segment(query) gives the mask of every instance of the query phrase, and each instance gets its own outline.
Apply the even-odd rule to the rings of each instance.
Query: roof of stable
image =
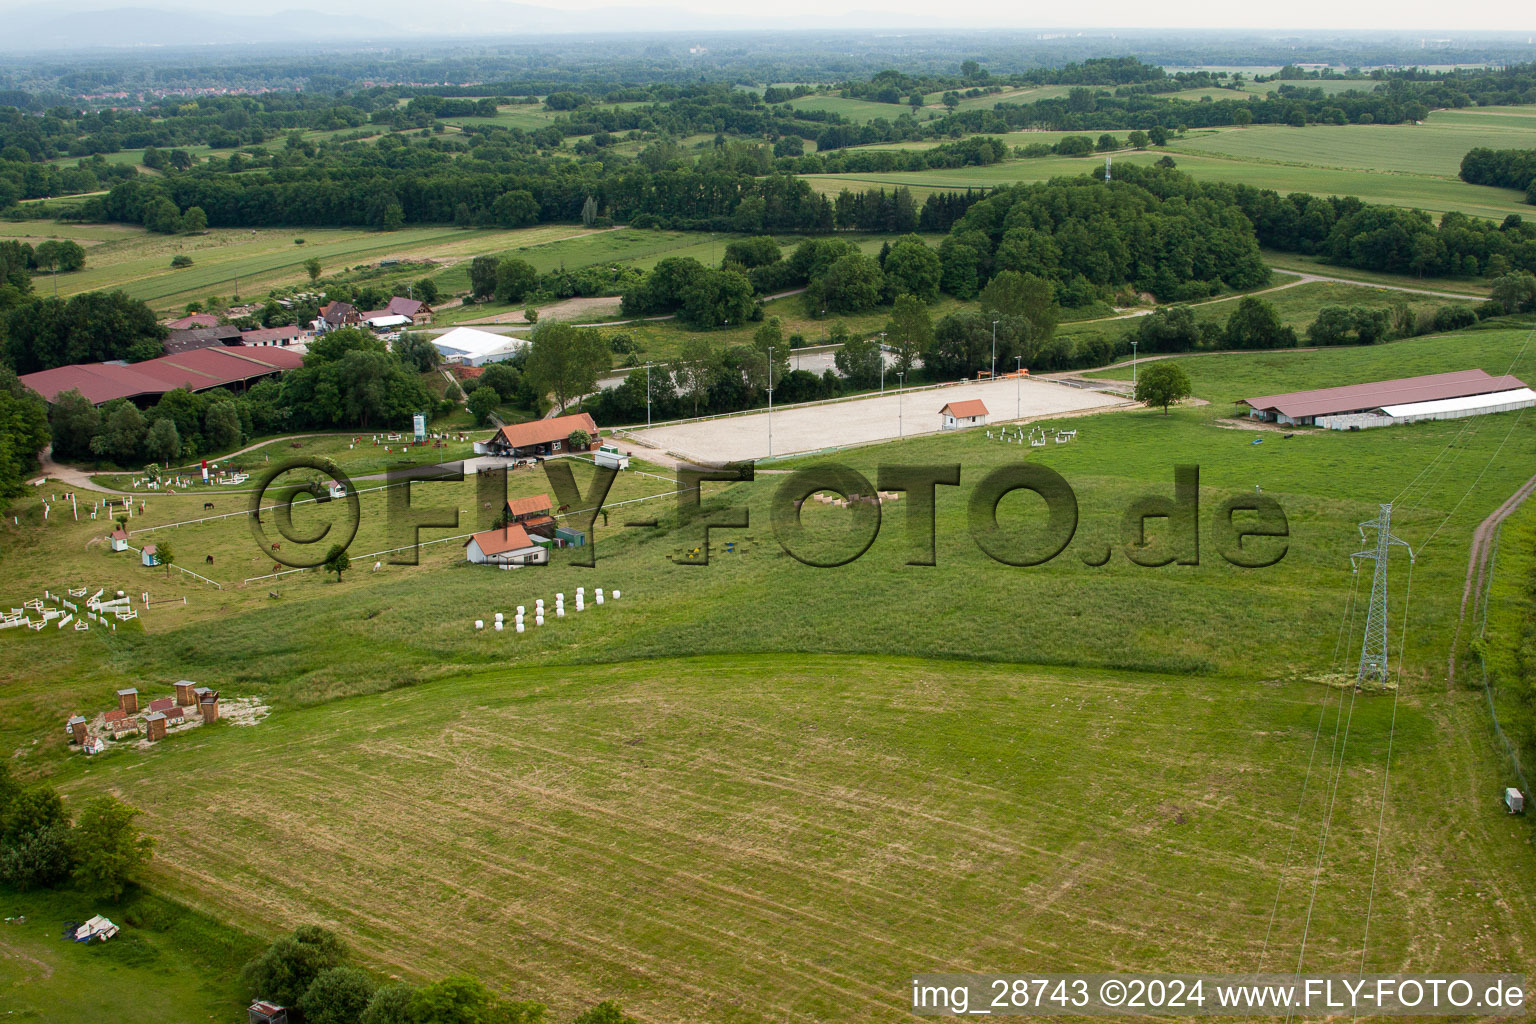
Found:
[[[514,524],[501,528],[475,534],[470,538],[470,542],[476,543],[484,554],[488,556],[496,555],[516,550],[531,548],[536,546],[521,526]]]
[[[503,426],[493,438],[498,438],[505,444],[514,448],[523,448],[565,440],[574,430],[581,429],[595,439],[598,435],[598,427],[589,413],[575,414]]]
[[[533,496],[510,499],[507,503],[507,511],[514,516],[521,516],[532,515],[549,511],[553,507],[546,493]]]
[[[1239,401],[1257,410],[1275,411],[1293,419],[1445,400],[1522,389],[1526,384],[1512,376],[1493,377],[1479,368],[1425,376],[1249,398]]]
[[[988,411],[983,401],[979,400],[965,400],[946,404],[940,411],[942,413],[947,412],[951,415],[958,418],[968,418],[989,415]]]
[[[302,365],[302,355],[280,348],[235,345],[189,351],[132,364],[110,363],[78,364],[30,373],[20,377],[21,382],[52,403],[62,392],[76,390],[95,406],[119,398],[162,395],[178,388],[199,391],[241,382],[275,372],[294,369]]]

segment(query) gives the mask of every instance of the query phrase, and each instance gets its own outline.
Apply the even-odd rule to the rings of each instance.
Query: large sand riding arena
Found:
[[[1045,380],[1001,379],[994,381],[969,382],[938,388],[888,391],[885,395],[839,402],[787,407],[773,411],[771,449],[768,412],[659,426],[633,432],[634,437],[683,456],[708,461],[756,459],[939,432],[941,421],[939,410],[948,402],[980,399],[988,406],[990,423],[1069,414],[1123,404],[1124,398]]]

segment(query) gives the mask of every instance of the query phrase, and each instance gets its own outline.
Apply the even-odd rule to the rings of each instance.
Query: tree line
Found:
[[[458,974],[420,985],[383,978],[353,962],[351,950],[340,936],[318,925],[304,925],[277,939],[244,967],[241,977],[250,998],[267,1000],[302,1014],[303,1024],[544,1024],[551,1019],[544,1003],[504,998],[470,975]],[[638,1024],[613,1001],[602,1001],[573,1017],[570,1024]]]
[[[1485,147],[1471,149],[1464,157],[1459,168],[1459,177],[1469,183],[1514,189],[1524,192],[1528,203],[1536,203],[1536,149],[1511,149],[1497,150]]]
[[[1124,165],[1114,169],[1114,181],[1132,183],[1167,200],[1176,197],[1212,199],[1236,208],[1249,221],[1259,243],[1267,248],[1318,256],[1336,264],[1363,269],[1424,276],[1503,276],[1513,271],[1536,272],[1536,224],[1510,214],[1501,223],[1448,211],[1437,221],[1424,211],[1366,203],[1356,197],[1322,197],[1301,193],[1284,194],[1244,185],[1199,182],[1171,168]],[[1093,177],[1102,181],[1103,168],[1095,168]]]

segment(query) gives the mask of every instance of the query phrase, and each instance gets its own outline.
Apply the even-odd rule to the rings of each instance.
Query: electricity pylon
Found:
[[[1374,520],[1359,524],[1362,541],[1367,539],[1366,530],[1376,529],[1375,548],[1351,554],[1352,571],[1358,572],[1359,560],[1374,560],[1375,564],[1371,594],[1356,685],[1370,677],[1384,685],[1388,680],[1388,563],[1391,545],[1400,545],[1408,549],[1411,563],[1414,558],[1412,550],[1406,542],[1392,535],[1390,522],[1392,507],[1391,503],[1379,505],[1379,516]]]

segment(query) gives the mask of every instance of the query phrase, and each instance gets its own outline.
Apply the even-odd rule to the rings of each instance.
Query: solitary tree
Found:
[[[1135,390],[1135,398],[1149,407],[1162,406],[1165,416],[1170,405],[1191,396],[1192,386],[1186,373],[1173,361],[1157,361],[1140,373]]]
[[[502,400],[501,396],[495,388],[485,385],[481,385],[470,394],[467,403],[467,407],[475,419],[476,425],[484,425]]]
[[[304,266],[311,282],[312,283],[316,282],[322,273],[322,266],[318,258],[311,258],[305,261]]]
[[[323,569],[328,572],[335,572],[337,576],[337,582],[341,582],[343,572],[349,568],[350,560],[343,546],[335,543],[329,550],[323,565]]]
[[[141,812],[109,795],[92,799],[86,806],[75,828],[76,850],[75,878],[87,889],[116,900],[134,873],[151,859],[155,840],[141,834],[133,819]]]
[[[899,295],[894,302],[891,317],[886,326],[887,341],[895,351],[897,371],[910,374],[913,365],[922,352],[930,346],[933,340],[934,330],[926,305],[912,295]]]
[[[169,576],[170,570],[175,560],[175,553],[170,543],[166,542],[161,542],[157,547],[155,558],[158,563],[165,566],[167,576]]]
[[[525,371],[539,396],[552,395],[557,409],[563,409],[571,399],[595,392],[597,375],[611,367],[611,351],[596,330],[577,328],[569,324],[550,322],[539,326],[534,332]]]

